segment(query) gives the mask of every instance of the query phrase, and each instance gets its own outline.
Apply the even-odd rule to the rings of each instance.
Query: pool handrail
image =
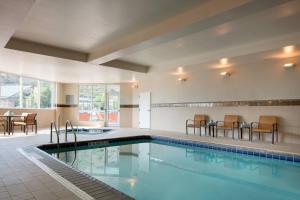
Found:
[[[55,131],[57,138],[57,147],[59,150],[59,143],[60,145],[59,136],[59,130],[58,132],[57,127],[55,121],[53,121],[52,123],[51,121],[50,130],[50,143],[53,143],[53,136],[52,138],[53,132],[53,126]]]
[[[67,120],[65,126],[65,142],[67,142],[68,127],[69,124],[71,128],[71,130],[74,136],[74,141],[75,139],[74,144],[75,148],[77,145],[77,136],[73,128],[73,126],[70,120]]]

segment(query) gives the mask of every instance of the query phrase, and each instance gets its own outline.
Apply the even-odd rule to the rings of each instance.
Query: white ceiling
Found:
[[[37,0],[21,26],[15,32],[14,37],[50,45],[84,52],[88,52],[94,47],[112,40],[115,38],[135,31],[183,11],[200,2],[205,2],[205,0],[188,0],[183,2],[182,0]]]
[[[118,59],[151,66],[150,72],[146,74],[106,67],[84,62],[70,60],[13,50],[0,47],[0,71],[24,75],[59,82],[106,82],[113,83],[130,81],[134,77],[139,80],[145,79],[159,73],[169,73],[180,65],[192,70],[213,69],[220,58],[227,57],[238,63],[250,62],[254,59],[278,59],[282,57],[272,55],[282,51],[281,47],[290,44],[295,45],[300,44],[300,0],[271,0],[280,4],[255,12],[243,17],[237,17],[223,23],[205,25],[205,29],[197,29],[201,23],[208,23],[208,21],[201,21],[187,25],[179,30],[170,30],[175,36],[177,32],[190,28],[197,30],[168,40],[163,39],[165,35],[155,36],[159,43],[151,46],[144,45],[124,54],[118,54]],[[11,13],[0,12],[0,42],[7,40],[8,36],[50,45],[89,53],[94,47],[98,47],[134,33],[157,24],[163,20],[197,8],[219,0],[194,0],[139,0],[36,0],[33,5],[33,0],[26,0],[29,4],[22,10],[23,15],[27,14],[22,23],[20,21],[21,15],[14,14],[23,6],[15,7],[19,0],[2,0],[1,3],[11,9]],[[262,7],[267,1],[245,0],[227,0],[232,4],[237,1],[242,5],[248,5],[252,2],[261,2]],[[224,13],[219,3],[219,10],[214,16],[221,18]],[[12,18],[16,21],[9,22],[2,17]],[[4,33],[5,27],[10,27],[10,31]],[[120,46],[127,46],[120,39]],[[238,7],[243,13],[243,8],[247,11],[245,7]],[[298,53],[291,57],[300,57]],[[5,26],[7,21],[11,26]],[[27,12],[32,3],[33,7]],[[140,43],[147,43],[147,40]]]
[[[151,66],[152,71],[161,71],[167,68],[175,68],[179,66],[187,66],[209,61],[217,61],[223,57],[233,57],[255,53],[278,48],[287,45],[300,43],[300,1],[293,1],[249,16],[232,21],[192,34],[152,47],[124,57],[122,58],[128,61],[135,62]],[[246,51],[241,51],[241,47],[244,46]],[[229,49],[236,49],[235,52],[230,52]],[[273,39],[275,41],[266,42]],[[216,53],[220,51],[220,55]],[[256,43],[259,45],[253,45]],[[258,43],[264,43],[261,45]]]

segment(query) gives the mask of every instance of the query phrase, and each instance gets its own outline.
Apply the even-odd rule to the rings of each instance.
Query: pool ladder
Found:
[[[56,134],[57,140],[57,146],[59,149],[60,145],[60,128],[59,126],[57,130],[56,122],[54,120],[52,123],[51,121],[50,130],[50,143],[53,143],[53,130]],[[68,128],[68,124],[71,128],[71,130],[74,136],[74,145],[76,149],[77,145],[77,135],[70,120],[67,120],[65,126],[65,142],[67,142]]]

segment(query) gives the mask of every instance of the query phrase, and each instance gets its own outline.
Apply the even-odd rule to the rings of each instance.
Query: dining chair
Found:
[[[258,133],[259,135],[259,141],[260,139],[261,132],[263,134],[267,133],[271,133],[272,135],[272,144],[274,144],[274,138],[276,133],[276,142],[278,142],[278,128],[277,117],[275,116],[260,116],[259,118],[259,122],[252,122],[251,125],[251,142],[253,138],[253,133]]]
[[[4,119],[0,118],[0,125],[3,129],[4,136],[6,133],[6,127],[7,121]]]
[[[15,126],[19,126],[23,127],[23,130],[26,134],[27,136],[28,132],[28,126],[32,125],[32,132],[33,130],[33,126],[35,126],[35,132],[37,135],[37,122],[36,118],[37,114],[35,113],[28,113],[24,118],[24,120],[22,121],[13,121],[12,124],[13,127],[12,130],[14,134],[14,128]]]
[[[224,117],[224,121],[217,121],[216,124],[216,138],[218,135],[218,130],[223,130],[224,134],[224,137],[226,132],[231,131],[232,133],[232,139],[234,139],[234,129],[238,129],[238,133],[239,131],[239,116],[237,115],[225,115]]]
[[[204,127],[205,129],[205,136],[206,134],[206,117],[207,119],[206,115],[202,115],[197,114],[193,116],[195,117],[194,118],[193,120],[191,119],[187,119],[186,122],[186,134],[188,134],[188,128],[193,128],[194,132],[195,135],[195,129],[198,128],[200,129],[200,137],[201,135],[201,128]]]

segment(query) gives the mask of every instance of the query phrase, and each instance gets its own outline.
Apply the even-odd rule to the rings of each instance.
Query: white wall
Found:
[[[232,73],[231,77],[225,78],[218,74],[225,69],[203,69],[203,65],[198,68],[194,68],[190,71],[186,68],[188,80],[182,83],[177,80],[177,77],[168,73],[157,73],[149,74],[149,80],[139,82],[139,89],[134,90],[134,96],[133,103],[137,104],[138,100],[138,94],[143,91],[151,91],[152,95],[152,103],[165,103],[198,102],[228,101],[257,100],[300,99],[300,67],[288,70],[284,69],[278,61],[264,60],[266,61],[255,62],[226,69]],[[160,108],[152,108],[151,115],[151,128],[154,129],[185,132],[185,119],[192,118],[194,114],[205,114],[214,120],[222,120],[225,114],[237,114],[242,116],[242,119],[249,122],[258,120],[259,115],[277,115],[280,119],[279,125],[280,131],[284,136],[280,139],[286,142],[294,142],[294,137],[300,136],[300,106],[240,106],[236,107],[188,108],[170,108],[166,107]],[[137,127],[137,108],[133,112],[133,126]]]

